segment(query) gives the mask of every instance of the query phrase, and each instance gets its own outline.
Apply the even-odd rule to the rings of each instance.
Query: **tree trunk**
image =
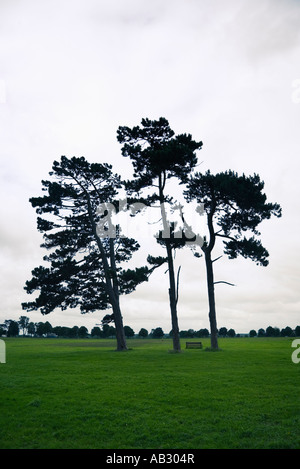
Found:
[[[211,254],[210,250],[205,250],[205,260],[206,264],[207,282],[208,293],[209,307],[209,317],[211,333],[211,349],[218,349],[217,325],[216,316],[215,299],[214,284],[213,267],[211,258]]]
[[[169,281],[170,286],[169,291],[169,296],[171,315],[172,328],[173,348],[174,351],[179,352],[181,351],[179,331],[177,312],[177,306],[176,289],[174,269],[173,259],[172,254],[172,250],[170,245],[167,240],[166,246],[167,250],[168,261]]]
[[[172,249],[170,242],[170,225],[167,219],[164,203],[164,197],[163,192],[165,184],[166,176],[161,174],[159,176],[159,196],[161,211],[163,226],[163,231],[166,238],[165,244],[166,246],[168,263],[169,281],[169,298],[171,314],[172,331],[173,343],[173,350],[176,352],[180,352],[181,350],[179,334],[179,330],[177,312],[177,300],[176,287]]]
[[[112,308],[113,310],[114,320],[116,331],[117,347],[117,351],[124,351],[128,350],[126,342],[126,339],[124,331],[123,320],[119,303],[119,301],[113,301]]]
[[[93,233],[101,255],[105,274],[105,280],[106,290],[108,294],[113,311],[116,331],[117,347],[117,351],[127,350],[126,340],[124,331],[123,322],[119,301],[119,296],[117,280],[116,275],[116,270],[114,248],[114,242],[110,237],[110,255],[111,267],[109,266],[105,251],[102,243],[97,233],[96,224],[93,216],[90,198],[89,194],[87,193],[88,210],[89,216],[91,222]],[[113,273],[113,277],[111,280],[111,270]]]
[[[113,310],[114,316],[114,320],[116,331],[117,347],[117,351],[122,351],[127,350],[126,337],[125,338],[124,328],[119,299],[119,291],[117,275],[117,270],[115,258],[115,250],[114,241],[111,237],[109,241],[110,245],[110,259],[112,279],[112,291],[110,291],[111,302]]]

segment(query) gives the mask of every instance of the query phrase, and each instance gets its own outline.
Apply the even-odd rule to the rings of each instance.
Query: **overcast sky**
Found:
[[[54,312],[47,316],[22,311],[20,303],[31,299],[22,289],[33,268],[40,265],[44,251],[39,247],[41,238],[36,229],[36,214],[27,199],[40,194],[41,180],[47,178],[53,162],[62,156],[85,156],[89,162],[108,162],[124,177],[131,176],[131,164],[121,156],[116,134],[119,125],[137,126],[143,117],[154,119],[165,116],[176,133],[191,133],[194,139],[204,141],[200,154],[201,170],[222,171],[229,169],[248,174],[258,173],[265,182],[265,191],[270,201],[281,203],[284,217],[267,221],[261,227],[262,241],[270,254],[270,264],[266,269],[244,259],[229,261],[224,257],[215,264],[215,280],[225,280],[237,286],[216,285],[217,315],[218,327],[234,328],[237,333],[272,326],[280,327],[300,325],[299,276],[300,255],[299,250],[300,61],[300,0],[294,0],[42,0],[0,0],[0,78],[1,262],[0,322],[26,315],[35,322],[48,320],[52,325],[85,325],[89,330],[102,319],[104,312],[82,315],[74,310]],[[141,327],[152,328],[160,326],[167,332],[171,329],[167,277],[163,268],[132,294],[121,299],[124,322],[138,332]],[[195,259],[187,250],[177,253],[176,266],[182,265],[178,311],[180,329],[209,327],[204,259]],[[154,245],[149,239],[143,249],[150,252]]]

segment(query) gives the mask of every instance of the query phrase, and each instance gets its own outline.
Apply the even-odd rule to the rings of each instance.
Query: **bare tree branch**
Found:
[[[220,232],[216,233],[215,234],[215,235],[221,237],[226,238],[231,240],[236,241],[236,238],[232,237],[228,235],[223,235],[218,233]]]
[[[177,274],[177,279],[176,294],[176,304],[177,306],[179,295],[179,277],[181,266],[179,266]]]
[[[227,284],[231,286],[235,286],[237,285],[224,281],[216,281],[218,282],[214,282],[214,284],[218,284],[222,283]]]
[[[220,255],[220,256],[213,260],[211,261],[214,262],[218,260],[222,257],[224,256],[222,255]]]

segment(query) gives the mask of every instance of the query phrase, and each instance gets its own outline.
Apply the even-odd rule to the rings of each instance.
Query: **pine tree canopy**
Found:
[[[142,119],[141,126],[136,126],[131,129],[125,126],[119,128],[117,132],[117,138],[119,142],[123,144],[122,149],[122,155],[131,159],[135,171],[134,176],[135,180],[131,184],[132,189],[137,191],[144,187],[151,186],[154,180],[163,174],[164,178],[177,177],[182,180],[186,180],[188,175],[197,162],[195,151],[202,148],[202,142],[195,142],[190,134],[185,134],[175,135],[174,131],[170,128],[169,123],[166,119],[161,117],[159,120]]]
[[[281,217],[281,207],[276,203],[267,203],[267,196],[263,193],[264,183],[257,174],[250,176],[240,175],[230,170],[213,175],[209,170],[205,174],[197,173],[189,179],[188,188],[185,194],[188,201],[196,199],[198,203],[203,203],[206,212],[211,220],[215,220],[220,229],[216,231],[211,223],[210,236],[210,241],[213,246],[216,236],[224,238],[224,252],[232,259],[240,255],[247,257],[264,266],[268,265],[268,251],[262,246],[261,241],[256,237],[261,234],[256,228],[262,221],[268,219],[273,215],[277,217]],[[249,231],[254,234],[249,238],[242,234]],[[204,245],[203,250],[209,247]]]
[[[26,282],[25,290],[30,294],[38,290],[39,296],[33,301],[21,304],[24,310],[39,310],[46,315],[58,307],[62,309],[79,307],[82,313],[109,308],[113,301],[122,293],[129,293],[135,289],[138,284],[146,280],[154,268],[142,267],[135,269],[124,269],[124,263],[130,260],[134,252],[140,248],[136,240],[120,236],[119,226],[115,238],[104,237],[100,239],[97,233],[97,226],[103,216],[96,211],[101,203],[114,203],[121,184],[120,177],[112,172],[112,168],[109,164],[89,163],[82,157],[69,159],[62,155],[60,162],[54,161],[50,175],[52,180],[42,181],[44,196],[31,198],[30,202],[37,212],[37,228],[43,235],[44,242],[41,246],[49,252],[43,258],[47,266],[39,266],[32,271],[32,279]],[[115,293],[116,298],[112,298]]]

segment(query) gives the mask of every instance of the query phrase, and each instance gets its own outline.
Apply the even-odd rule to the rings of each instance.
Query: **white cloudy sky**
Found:
[[[7,319],[17,319],[24,313],[34,322],[49,320],[52,325],[86,325],[89,329],[102,320],[102,312],[83,316],[73,310],[65,312],[57,311],[44,318],[39,312],[29,313],[21,311],[20,302],[30,300],[23,287],[33,268],[40,264],[43,253],[39,246],[41,240],[35,226],[35,213],[28,201],[29,197],[40,194],[40,179],[46,179],[53,161],[61,156],[85,156],[88,161],[110,162],[125,178],[131,174],[130,162],[121,158],[116,132],[119,125],[138,125],[143,117],[153,118],[166,117],[176,133],[188,132],[204,143],[199,158],[202,170],[218,171],[231,169],[248,174],[259,173],[264,182],[269,201],[281,203],[284,217],[266,222],[261,228],[263,243],[270,251],[270,265],[266,268],[258,267],[249,260],[228,261],[224,258],[215,264],[215,279],[233,282],[237,286],[216,285],[218,324],[242,332],[269,326],[294,327],[300,323],[299,278],[299,222],[300,76],[300,0],[294,0],[50,0],[0,0],[0,74],[1,262],[0,323]],[[138,331],[140,327],[171,329],[167,290],[168,280],[163,269],[131,295],[122,299],[124,322]],[[178,314],[180,329],[209,327],[205,275],[203,259],[195,259],[186,251],[177,254],[176,263],[182,266]]]

